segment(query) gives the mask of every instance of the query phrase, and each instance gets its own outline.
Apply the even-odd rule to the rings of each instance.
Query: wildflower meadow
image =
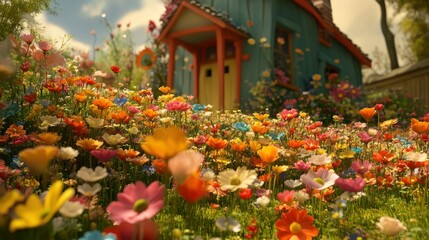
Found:
[[[125,240],[150,239],[386,239],[429,239],[428,148],[429,114],[412,110],[413,104],[402,105],[391,96],[389,102],[375,97],[356,103],[343,94],[358,94],[341,84],[341,101],[311,93],[280,102],[275,109],[232,110],[218,111],[210,105],[198,104],[192,96],[179,96],[171,89],[153,80],[159,75],[147,75],[149,85],[133,85],[135,73],[120,62],[110,65],[95,65],[86,58],[58,48],[36,35],[28,33],[8,39],[8,59],[0,63],[0,240],[34,239]],[[340,95],[333,88],[329,93]],[[316,76],[313,80],[315,85],[320,77]]]

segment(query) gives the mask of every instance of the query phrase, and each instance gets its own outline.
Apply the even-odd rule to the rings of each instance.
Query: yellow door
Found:
[[[201,65],[200,69],[199,84],[199,102],[206,105],[209,104],[213,106],[213,109],[218,110],[220,109],[219,102],[220,93],[219,89],[218,76],[218,68],[217,63],[210,63]],[[238,104],[234,102],[235,100],[236,92],[235,69],[235,59],[226,60],[224,66],[225,64],[224,73],[225,71],[224,80],[224,97],[225,109],[234,109]]]

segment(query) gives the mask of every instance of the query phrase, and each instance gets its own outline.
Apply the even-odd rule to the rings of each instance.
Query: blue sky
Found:
[[[160,15],[164,12],[163,0],[56,0],[58,7],[56,17],[45,13],[35,17],[40,24],[45,27],[46,35],[55,39],[60,39],[66,34],[71,36],[70,45],[76,48],[88,51],[93,44],[94,39],[90,34],[91,30],[95,30],[97,38],[96,46],[102,46],[103,40],[108,38],[109,30],[101,18],[102,13],[106,13],[106,18],[114,28],[120,22],[124,27],[127,23],[131,23],[132,38],[136,46],[136,51],[142,49],[147,39],[146,29],[149,19],[158,22]],[[379,24],[380,12],[379,7],[375,0],[331,0],[332,4],[334,21],[345,34],[355,43],[363,49],[363,51],[371,56],[373,51],[377,46],[381,51],[386,52],[384,41]],[[388,9],[388,13],[392,18],[393,14],[393,9]]]

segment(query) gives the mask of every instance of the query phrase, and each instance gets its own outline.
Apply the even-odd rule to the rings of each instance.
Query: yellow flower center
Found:
[[[322,178],[314,178],[313,180],[318,183],[322,185],[324,185],[325,182],[324,181]]]
[[[233,176],[230,181],[230,184],[233,185],[237,186],[241,184],[241,181],[239,177],[237,176]]]
[[[136,201],[133,206],[133,210],[139,213],[143,212],[144,211],[148,208],[148,204],[149,205],[147,200],[143,199],[140,199]]]
[[[291,233],[293,234],[297,233],[301,231],[301,225],[299,223],[295,222],[293,222],[290,226],[289,228]]]

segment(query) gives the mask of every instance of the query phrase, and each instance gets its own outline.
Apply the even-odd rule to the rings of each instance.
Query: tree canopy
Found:
[[[45,10],[48,10],[52,12],[50,6],[52,0],[0,0],[0,41],[4,40],[9,34],[18,34],[32,18],[35,15]]]

